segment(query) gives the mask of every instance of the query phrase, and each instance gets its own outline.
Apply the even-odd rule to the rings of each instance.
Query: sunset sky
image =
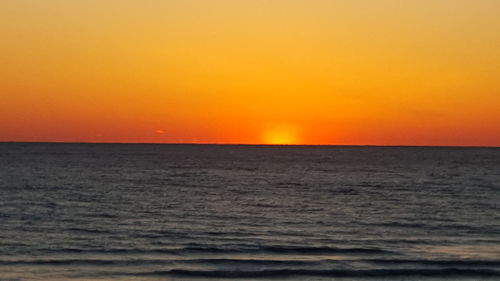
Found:
[[[0,141],[117,142],[297,144],[386,145],[459,145],[500,146],[500,0],[145,0],[0,0]]]

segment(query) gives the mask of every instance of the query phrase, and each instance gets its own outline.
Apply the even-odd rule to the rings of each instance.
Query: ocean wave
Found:
[[[153,265],[191,264],[230,265],[264,266],[279,266],[283,267],[300,266],[311,266],[319,264],[323,261],[320,260],[316,261],[289,260],[252,259],[240,259],[222,258],[220,259],[44,259],[22,260],[0,260],[0,266],[21,266],[25,265],[48,266],[66,266],[70,265],[97,266],[130,266]]]
[[[485,266],[483,267],[490,266],[500,266],[500,260],[435,260],[413,259],[370,259],[368,260],[361,260],[368,262],[378,264],[415,264],[437,266]]]
[[[88,248],[45,248],[43,249],[37,249],[36,251],[41,253],[60,254],[119,254],[163,254],[178,255],[178,251],[174,249],[148,249],[132,248],[128,249],[122,248],[108,248],[104,249]]]
[[[177,262],[181,262],[193,264],[199,264],[222,265],[236,265],[259,266],[312,266],[320,264],[328,260],[287,260],[265,259],[244,259],[222,258],[216,258],[214,259],[194,259],[180,260]]]
[[[395,255],[399,253],[378,248],[352,247],[348,248],[320,246],[315,247],[297,246],[250,246],[233,245],[225,246],[205,246],[199,245],[197,246],[189,246],[174,248],[155,248],[151,249],[143,248],[109,248],[105,249],[87,248],[49,248],[37,249],[36,251],[42,253],[77,253],[100,254],[160,254],[181,255],[193,253],[208,254],[260,254],[282,254],[317,255],[337,254],[352,255],[386,255],[390,254]]]
[[[39,259],[17,260],[0,260],[0,266],[11,265],[48,265],[52,266],[79,265],[90,265],[101,266],[112,265],[116,266],[149,265],[186,264],[234,265],[259,266],[278,266],[282,267],[303,266],[314,266],[322,264],[327,265],[342,263],[357,263],[361,262],[387,266],[394,265],[406,265],[410,264],[417,265],[447,267],[457,268],[470,267],[500,267],[500,260],[431,260],[409,259],[359,259],[337,260],[330,259],[302,260],[243,258],[197,258],[186,259],[182,258],[176,259],[108,259],[103,258],[99,259]]]
[[[371,226],[375,226],[387,228],[387,227],[396,228],[418,228],[436,231],[445,229],[452,230],[454,229],[467,232],[468,233],[490,233],[492,234],[499,233],[500,231],[497,226],[478,226],[462,224],[455,224],[445,223],[441,224],[425,223],[420,223],[398,222],[388,222],[384,223],[358,223],[361,225]]]
[[[39,260],[6,260],[0,261],[0,266],[28,265],[45,266],[60,266],[77,265],[100,266],[118,266],[159,265],[173,264],[175,261],[162,259],[150,260],[143,259],[115,260],[93,259],[41,259]]]
[[[176,250],[179,252],[185,251],[190,252],[222,253],[257,253],[261,252],[264,253],[287,254],[340,254],[394,254],[394,252],[377,248],[365,248],[359,247],[347,248],[327,247],[323,246],[315,247],[287,246],[272,246],[250,247],[214,247],[190,246]]]
[[[406,276],[429,277],[495,277],[500,277],[500,272],[495,270],[487,269],[468,269],[446,268],[444,269],[387,269],[365,270],[318,270],[296,269],[269,270],[249,271],[243,271],[239,270],[235,271],[217,270],[190,270],[176,269],[165,271],[155,271],[142,273],[133,275],[165,276],[182,277],[228,278],[259,278],[282,277],[305,276],[330,277],[402,277]]]

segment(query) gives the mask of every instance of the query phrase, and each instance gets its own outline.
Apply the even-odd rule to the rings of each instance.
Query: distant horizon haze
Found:
[[[179,145],[212,146],[267,146],[274,147],[272,146],[292,147],[296,146],[313,147],[361,147],[398,148],[396,147],[409,148],[491,148],[495,149],[500,147],[492,145],[490,146],[486,145],[482,146],[478,145],[465,146],[459,145],[416,145],[394,144],[389,145],[365,144],[278,144],[256,143],[222,143],[180,142],[118,142],[114,141],[100,142],[75,142],[53,141],[10,141],[0,141],[0,144],[51,144],[101,144],[114,145],[112,144],[121,145]]]

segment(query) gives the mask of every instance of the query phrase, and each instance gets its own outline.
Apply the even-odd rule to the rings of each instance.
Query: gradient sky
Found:
[[[477,145],[500,146],[500,0],[147,0],[1,0],[0,5],[0,141],[145,142],[262,143],[409,145]]]

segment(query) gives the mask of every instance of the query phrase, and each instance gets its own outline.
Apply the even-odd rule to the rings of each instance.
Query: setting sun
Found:
[[[300,142],[298,131],[296,127],[289,125],[274,125],[276,126],[271,126],[265,129],[263,133],[262,140],[264,144],[277,145],[288,145],[299,144]]]

